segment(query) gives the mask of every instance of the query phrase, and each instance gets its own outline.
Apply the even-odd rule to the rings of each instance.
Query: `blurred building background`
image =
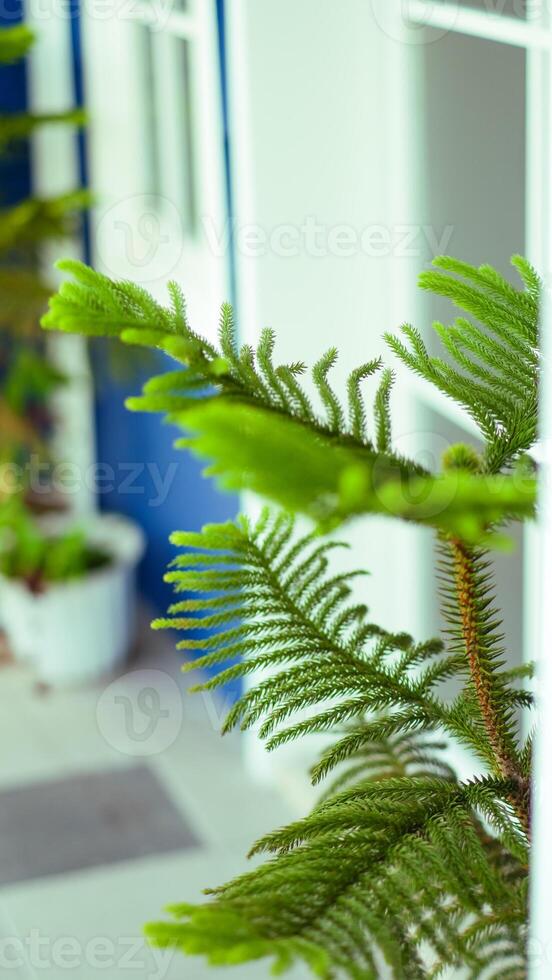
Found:
[[[142,0],[122,2],[34,0],[24,9],[15,4],[1,16],[7,25],[24,18],[36,32],[37,42],[26,65],[0,69],[2,108],[56,111],[82,104],[89,123],[80,133],[47,126],[35,135],[28,158],[2,170],[2,195],[9,203],[34,193],[60,193],[80,182],[92,191],[93,203],[80,234],[65,247],[110,276],[133,279],[163,299],[168,279],[178,279],[186,292],[191,321],[199,332],[215,337],[221,301],[234,301],[242,340],[253,340],[266,324],[276,328],[281,355],[311,362],[334,343],[342,352],[337,374],[342,380],[352,365],[385,351],[380,335],[407,320],[426,331],[433,317],[449,321],[453,311],[418,293],[415,279],[433,256],[445,252],[474,263],[489,262],[508,274],[510,255],[521,251],[538,262],[543,249],[538,210],[542,175],[536,100],[543,70],[538,21],[531,4],[493,0],[402,4],[384,0]],[[87,937],[139,932],[141,921],[158,915],[163,903],[195,897],[198,883],[213,884],[240,866],[243,839],[307,805],[303,755],[291,749],[267,761],[253,735],[222,749],[212,734],[223,707],[215,700],[186,708],[177,734],[153,743],[151,755],[111,744],[102,727],[104,686],[38,695],[27,676],[11,666],[0,689],[3,742],[14,746],[2,768],[5,792],[31,791],[34,784],[130,768],[153,776],[175,810],[169,827],[149,813],[159,844],[133,853],[95,858],[85,850],[68,868],[52,865],[34,874],[22,857],[0,896],[0,919],[9,937],[39,928],[53,936]],[[135,393],[153,366],[95,347],[91,360],[80,339],[59,342],[54,355],[74,380],[59,402],[57,438],[65,457],[106,467],[106,478],[75,493],[72,504],[82,515],[97,507],[127,515],[145,531],[147,546],[139,577],[144,614],[163,611],[170,599],[161,574],[172,557],[168,533],[232,517],[244,503],[215,489],[191,458],[172,449],[174,434],[155,417],[131,415],[123,408],[125,394]],[[429,536],[384,522],[364,520],[348,529],[355,559],[373,570],[366,589],[374,620],[427,637],[439,627],[432,582],[433,558]],[[416,382],[405,380],[394,400],[397,444],[436,465],[447,443],[474,438],[470,421]],[[528,533],[515,559],[497,561],[510,660],[520,663],[533,642],[534,609],[529,603],[535,543]],[[139,652],[116,691],[137,709],[140,689],[168,698],[178,717],[178,665],[169,640],[155,642],[144,625]],[[135,975],[204,977],[203,967],[175,961],[157,975],[149,959]],[[99,885],[117,898],[98,911]],[[95,971],[81,962],[73,975],[91,978]],[[139,780],[121,806],[141,797]],[[265,976],[261,970],[238,969],[236,976]],[[45,264],[61,254],[57,244],[44,255]],[[16,976],[35,976],[28,962]],[[185,832],[178,826],[180,809],[187,815]],[[116,962],[103,976],[120,976]],[[100,785],[97,799],[110,796]]]

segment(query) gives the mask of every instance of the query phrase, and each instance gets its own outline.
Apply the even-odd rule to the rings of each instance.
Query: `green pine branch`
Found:
[[[389,634],[368,620],[366,606],[351,601],[351,585],[359,573],[329,575],[329,556],[337,543],[323,542],[313,534],[297,538],[293,534],[293,521],[283,512],[272,518],[266,510],[254,526],[243,517],[235,524],[209,525],[200,533],[176,533],[173,542],[186,549],[165,577],[180,592],[194,595],[172,605],[170,617],[155,621],[154,627],[178,629],[185,633],[178,649],[202,654],[189,665],[199,669],[223,665],[239,654],[240,661],[224,668],[198,689],[213,689],[237,677],[271,671],[234,705],[224,725],[224,732],[239,724],[243,731],[262,719],[261,735],[266,738],[269,750],[310,732],[333,730],[336,724],[391,707],[398,711],[381,722],[388,732],[435,727],[444,717],[432,691],[438,682],[463,670],[462,658],[444,656],[439,640],[417,645],[408,634]],[[311,708],[307,720],[294,720],[294,716]],[[198,629],[207,635],[197,639]]]
[[[472,544],[488,543],[488,530],[508,517],[522,519],[534,515],[537,482],[530,475],[482,473],[428,474],[421,466],[393,451],[389,403],[393,374],[385,369],[374,397],[374,434],[368,433],[368,411],[359,385],[380,370],[380,361],[369,362],[352,371],[347,382],[347,408],[340,403],[327,378],[338,353],[332,348],[315,364],[312,373],[320,404],[317,410],[298,379],[306,369],[302,363],[279,365],[274,363],[274,334],[263,330],[257,350],[236,343],[232,311],[227,304],[222,307],[218,348],[198,335],[189,325],[183,296],[175,283],[170,284],[171,307],[163,307],[141,288],[128,282],[115,282],[71,260],[58,265],[73,276],[50,301],[50,311],[43,319],[44,328],[121,338],[124,342],[159,348],[179,362],[179,368],[147,382],[142,397],[128,400],[128,406],[135,410],[162,412],[168,420],[193,433],[192,439],[179,442],[212,463],[208,471],[227,489],[251,488],[293,511],[301,511],[330,527],[355,514],[378,513],[427,524],[457,535]],[[495,533],[494,544],[504,542]]]
[[[462,784],[447,778],[411,777],[366,781],[322,801],[307,818],[261,840],[253,849],[274,855],[266,864],[214,891],[210,901],[198,907],[183,905],[169,910],[177,921],[152,924],[146,933],[159,946],[176,946],[187,953],[204,955],[212,965],[233,965],[267,956],[274,960],[273,972],[279,973],[302,960],[320,977],[380,978],[386,967],[395,978],[422,978],[439,975],[445,967],[463,966],[473,978],[481,976],[483,966],[492,968],[486,975],[498,980],[506,957],[509,969],[524,970],[526,897],[517,864],[501,860],[477,813],[508,793],[508,785],[486,780]],[[493,954],[497,939],[502,943],[502,959],[496,964]]]
[[[419,285],[424,289],[452,300],[456,307],[472,315],[479,324],[460,316],[449,328],[436,321],[433,326],[449,359],[430,355],[418,330],[408,324],[402,328],[402,337],[386,334],[389,346],[408,367],[466,409],[479,427],[486,444],[484,467],[488,472],[498,472],[531,447],[537,439],[539,357],[538,340],[539,300],[541,284],[537,274],[525,259],[515,255],[511,261],[521,279],[524,290],[517,290],[490,266],[473,267],[450,257],[438,257],[433,263],[437,270],[422,273]]]
[[[246,344],[238,348],[232,308],[224,303],[221,312],[218,347],[205,340],[191,328],[187,318],[185,301],[177,284],[169,283],[170,307],[163,307],[141,288],[129,282],[115,282],[77,262],[63,260],[57,267],[73,275],[73,281],[63,283],[58,294],[51,299],[49,312],[43,319],[44,328],[121,338],[123,342],[161,349],[185,368],[153,379],[145,386],[143,399],[131,401],[129,407],[172,415],[197,405],[197,393],[208,394],[213,387],[226,399],[293,420],[330,442],[373,456],[376,452],[373,439],[367,431],[367,414],[360,383],[380,370],[381,362],[376,360],[356,368],[347,382],[348,403],[346,408],[341,405],[331,387],[328,375],[337,358],[337,350],[333,347],[317,361],[312,370],[312,378],[321,403],[317,409],[299,380],[306,370],[304,363],[274,364],[274,332],[267,329],[263,331],[256,351]],[[390,439],[389,399],[392,377],[389,371],[383,373],[377,398],[377,440]],[[424,468],[391,454],[392,463],[408,472],[423,474]]]
[[[536,473],[527,455],[537,436],[539,279],[525,260],[514,258],[524,289],[515,289],[493,270],[443,258],[421,280],[421,286],[450,299],[464,314],[452,326],[434,325],[445,353],[431,357],[418,330],[405,326],[401,337],[387,337],[391,349],[411,369],[465,409],[478,424],[486,446],[480,455],[470,446],[450,446],[438,472],[431,473],[395,451],[391,421],[392,372],[377,360],[367,361],[350,373],[342,401],[329,380],[338,352],[331,347],[311,369],[316,402],[301,383],[304,363],[277,364],[274,333],[265,329],[256,348],[238,345],[231,307],[223,305],[218,344],[209,343],[190,327],[180,287],[169,284],[170,305],[165,308],[134,283],[114,282],[75,262],[60,264],[71,277],[51,300],[44,327],[120,338],[123,342],[162,350],[175,360],[175,370],[150,380],[129,408],[158,412],[187,433],[178,443],[210,462],[208,471],[227,489],[254,489],[284,510],[172,536],[181,551],[167,575],[179,596],[156,628],[179,629],[190,667],[216,672],[198,688],[210,690],[247,675],[253,680],[225,719],[224,729],[256,727],[269,750],[307,735],[324,733],[328,744],[310,773],[314,784],[326,781],[321,801],[307,817],[264,837],[251,852],[269,854],[266,863],[212,893],[207,904],[173,908],[174,920],[148,927],[152,941],[206,957],[212,965],[233,965],[270,956],[277,973],[302,960],[319,977],[379,978],[386,971],[396,980],[447,977],[457,968],[468,978],[521,980],[526,974],[527,902],[530,826],[531,737],[522,739],[522,714],[532,708],[528,668],[505,669],[500,616],[486,548],[504,542],[507,522],[532,518],[536,504]],[[359,573],[336,574],[331,567],[334,543],[321,535],[352,515],[383,514],[436,529],[439,538],[441,595],[447,627],[444,639],[421,642],[374,624],[353,583]],[[467,747],[480,771],[471,781],[460,781],[450,765],[450,745]],[[295,513],[308,514],[316,523],[316,532],[298,536],[293,527]],[[442,684],[453,677],[460,691],[450,701],[443,697]]]
[[[537,482],[534,475],[522,471],[512,474],[483,474],[452,470],[435,475],[411,472],[405,463],[387,453],[357,452],[346,445],[333,443],[290,418],[273,415],[260,408],[218,397],[196,400],[183,411],[175,405],[166,419],[190,431],[191,435],[177,441],[176,446],[189,449],[200,458],[210,462],[205,474],[217,477],[219,485],[228,490],[250,489],[292,511],[301,512],[328,528],[360,514],[378,514],[440,529],[473,544],[509,547],[509,539],[496,529],[506,519],[521,519],[534,517],[537,497]],[[130,407],[143,407],[146,399],[129,399]]]
[[[515,706],[529,701],[527,693],[518,691],[500,661],[499,640],[488,632],[493,619],[487,603],[488,586],[484,572],[478,572],[473,601],[479,613],[475,628],[480,632],[479,673],[490,677],[492,707],[501,723],[499,734],[485,727],[485,718],[473,719],[480,702],[468,703],[465,689],[457,700],[445,706],[438,697],[439,685],[453,676],[469,678],[474,674],[461,625],[446,649],[436,640],[418,644],[407,634],[390,634],[369,620],[367,606],[351,599],[352,583],[362,572],[330,575],[330,555],[339,543],[322,541],[316,534],[295,536],[293,521],[284,511],[272,517],[267,509],[254,525],[244,518],[222,525],[207,525],[200,533],[178,532],[172,536],[173,543],[184,549],[164,578],[187,597],[171,605],[169,617],[154,621],[154,627],[180,630],[185,634],[177,648],[197,655],[189,664],[192,669],[223,668],[196,689],[215,689],[236,678],[252,674],[261,677],[233,707],[223,727],[224,732],[238,725],[244,730],[262,721],[260,732],[270,750],[310,733],[334,731],[345,723],[355,722],[327,752],[312,773],[315,782],[370,744],[405,733],[444,730],[474,751],[493,769],[498,745],[504,743],[514,759],[516,734],[513,717]],[[496,774],[514,780],[515,771],[499,767]],[[467,724],[460,728],[458,716]]]

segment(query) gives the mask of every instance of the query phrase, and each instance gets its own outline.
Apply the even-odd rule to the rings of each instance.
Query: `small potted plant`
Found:
[[[0,503],[0,613],[10,649],[15,657],[33,664],[41,681],[54,685],[75,684],[93,680],[111,672],[123,661],[132,643],[134,621],[134,572],[143,550],[143,536],[135,525],[115,515],[90,516],[77,527],[62,516],[34,519],[19,497],[15,496]]]

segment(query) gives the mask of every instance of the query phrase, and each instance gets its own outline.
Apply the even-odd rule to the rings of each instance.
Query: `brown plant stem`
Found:
[[[455,538],[450,541],[453,558],[457,595],[459,604],[462,633],[471,676],[480,708],[485,728],[495,759],[495,768],[501,777],[512,782],[516,788],[512,793],[510,801],[526,833],[530,837],[530,783],[521,771],[515,752],[504,737],[501,728],[499,711],[493,697],[491,682],[482,667],[478,635],[478,615],[476,597],[476,577],[473,553],[463,542]]]

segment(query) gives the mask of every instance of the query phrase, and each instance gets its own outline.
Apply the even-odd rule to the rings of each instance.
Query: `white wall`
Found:
[[[341,388],[349,368],[386,351],[380,335],[414,312],[403,284],[405,272],[411,285],[422,260],[400,259],[390,253],[386,235],[405,236],[396,228],[408,222],[407,204],[397,216],[395,196],[397,169],[392,158],[394,135],[389,103],[391,59],[397,46],[377,27],[370,2],[347,0],[347,11],[330,0],[282,0],[230,0],[234,31],[230,67],[234,114],[232,130],[235,168],[240,328],[243,338],[254,339],[266,324],[277,330],[279,355],[312,362],[332,344],[342,350],[342,362],[334,374]],[[389,543],[393,525],[384,523],[384,538],[376,537],[374,521],[353,530],[362,561],[373,568],[384,559],[383,576],[377,575],[368,588],[375,613],[391,625],[397,621],[396,606],[382,580],[401,563]],[[335,239],[341,225],[359,233],[372,230],[371,257],[360,246],[350,245],[351,255],[336,254]],[[309,219],[321,227],[316,243],[321,254],[313,256],[305,227]],[[254,245],[252,226],[259,227],[272,243]],[[376,384],[366,385],[369,399]]]
[[[330,0],[230,0],[230,74],[238,272],[238,304],[242,337],[252,341],[264,325],[277,329],[279,355],[313,363],[326,348],[337,344],[343,356],[335,377],[341,389],[348,369],[385,351],[381,334],[415,313],[414,283],[423,259],[416,241],[413,255],[404,258],[405,228],[411,222],[409,192],[416,182],[414,154],[405,155],[412,118],[408,101],[416,98],[413,50],[382,30],[375,3],[353,0],[338,4]],[[346,559],[350,567],[363,566],[373,571],[363,588],[374,617],[385,626],[420,632],[419,571],[415,563],[415,534],[391,522],[368,519],[354,524],[343,533],[355,546]],[[398,445],[404,450],[416,425],[412,404],[395,394]],[[253,747],[256,769],[265,773],[269,764]],[[320,226],[315,243],[306,228],[309,221]],[[366,233],[364,247],[344,237]],[[341,225],[350,230],[336,240]]]

